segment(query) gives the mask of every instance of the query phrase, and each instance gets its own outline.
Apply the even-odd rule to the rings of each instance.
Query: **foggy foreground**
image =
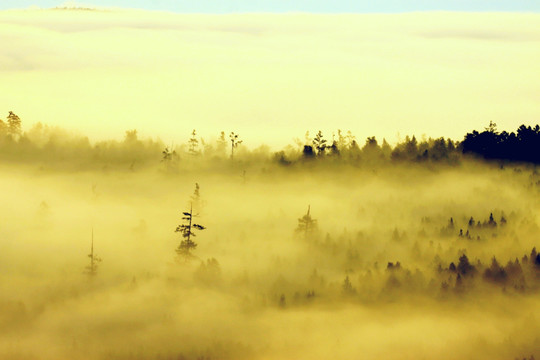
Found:
[[[117,169],[108,167],[82,170],[47,166],[47,160],[37,163],[4,162],[0,167],[3,205],[0,209],[0,359],[521,359],[539,358],[540,259],[534,247],[539,245],[539,175],[527,166],[503,167],[468,160],[454,166],[397,163],[383,166],[314,165],[289,168],[272,163],[225,159],[214,165],[183,157],[174,172],[158,160],[154,166]],[[205,229],[196,229],[191,259],[176,253],[183,238],[176,230],[192,205],[195,222]],[[93,231],[93,266],[89,258]]]

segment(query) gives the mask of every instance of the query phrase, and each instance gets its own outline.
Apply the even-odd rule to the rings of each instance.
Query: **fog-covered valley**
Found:
[[[356,166],[319,158],[287,166],[272,158],[261,162],[248,148],[238,152],[236,158],[193,155],[178,148],[171,166],[165,152],[156,154],[156,163],[142,167],[95,166],[84,169],[65,165],[47,166],[45,161],[3,162],[0,181],[4,194],[0,217],[0,289],[0,355],[7,359],[314,359],[358,357],[368,359],[509,359],[538,356],[539,326],[540,257],[534,248],[538,245],[539,197],[538,174],[531,165],[502,165],[464,157],[456,164],[395,161]],[[176,231],[187,211],[201,228],[190,229],[196,247],[180,252],[184,232]]]
[[[537,12],[484,12],[338,13],[329,1],[329,13],[270,13],[192,14],[111,8],[112,0],[99,1],[104,7],[66,3],[53,9],[0,10],[0,299],[0,360],[316,360],[339,359],[540,360],[540,134],[538,101],[540,64],[540,17]],[[135,6],[191,2],[143,1],[123,2]],[[0,9],[22,7],[19,1],[1,1]]]

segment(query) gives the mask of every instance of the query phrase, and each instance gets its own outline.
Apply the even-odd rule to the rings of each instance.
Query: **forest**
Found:
[[[533,127],[522,125],[514,132],[498,132],[495,123],[491,122],[481,133],[475,130],[465,135],[461,142],[446,138],[424,138],[418,141],[415,135],[405,137],[392,147],[384,138],[381,143],[373,136],[368,136],[362,144],[350,131],[338,130],[326,139],[320,130],[312,137],[308,130],[303,138],[295,138],[294,143],[274,153],[264,143],[252,150],[242,145],[243,141],[239,134],[220,132],[218,136],[209,141],[197,135],[195,128],[183,144],[166,146],[161,140],[140,139],[136,129],[126,131],[123,141],[99,141],[92,144],[88,137],[70,133],[64,130],[38,123],[23,133],[21,119],[14,112],[10,111],[5,121],[0,118],[0,143],[2,160],[9,162],[45,162],[49,164],[69,164],[77,169],[93,168],[97,165],[124,170],[127,163],[129,168],[155,166],[158,161],[163,162],[167,172],[182,167],[182,161],[188,164],[208,162],[211,167],[221,160],[233,160],[236,152],[236,160],[242,164],[256,163],[263,164],[275,163],[285,166],[309,163],[313,160],[360,166],[368,166],[406,162],[425,162],[458,165],[464,160],[476,158],[498,161],[502,166],[506,163],[540,164],[540,124]]]
[[[472,130],[459,140],[407,136],[394,144],[368,136],[362,141],[349,131],[307,133],[279,151],[253,144],[239,132],[220,131],[214,137],[203,138],[194,130],[176,144],[140,137],[137,130],[127,130],[123,139],[91,141],[88,137],[39,123],[27,129],[13,110],[0,123],[0,185],[4,191],[0,215],[0,359],[120,359],[124,360],[235,359],[540,359],[540,241],[540,174],[536,167],[540,160],[540,126],[521,126],[514,132],[499,131],[492,121],[483,131]]]

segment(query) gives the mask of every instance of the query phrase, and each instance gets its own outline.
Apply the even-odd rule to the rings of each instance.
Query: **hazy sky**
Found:
[[[323,13],[350,12],[382,12],[386,13],[418,11],[443,10],[458,11],[540,11],[540,1],[536,0],[379,0],[375,1],[341,0],[330,1],[326,0],[234,0],[230,1],[216,0],[100,0],[79,1],[50,0],[1,0],[0,9],[22,8],[34,5],[42,7],[52,7],[65,4],[74,4],[116,7],[123,7],[184,12],[218,13],[237,12],[287,12],[294,11]]]
[[[222,131],[240,133],[246,145],[255,146],[263,142],[278,146],[290,143],[294,137],[303,138],[306,131],[323,130],[328,138],[336,129],[351,130],[361,142],[368,136],[386,137],[391,142],[408,134],[451,137],[459,141],[467,131],[484,128],[492,120],[502,129],[513,131],[521,124],[535,124],[540,121],[539,95],[540,91],[540,14],[494,13],[436,13],[345,15],[274,14],[244,15],[187,15],[124,10],[106,11],[50,11],[0,11],[0,43],[10,45],[0,47],[0,114],[3,119],[12,110],[20,116],[26,128],[39,121],[81,131],[93,138],[122,137],[125,130],[136,128],[144,135],[159,136],[166,142],[184,143],[194,127],[203,137],[210,138]]]

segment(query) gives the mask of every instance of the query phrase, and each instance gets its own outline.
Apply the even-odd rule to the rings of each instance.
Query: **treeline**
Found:
[[[522,125],[514,132],[509,133],[505,131],[500,133],[496,131],[496,123],[490,122],[490,125],[482,132],[475,131],[467,134],[461,144],[463,153],[472,153],[480,155],[487,159],[493,159],[523,162],[528,162],[536,164],[540,164],[540,127],[538,124],[534,127]]]
[[[540,124],[533,127],[522,125],[514,132],[498,132],[495,123],[491,122],[483,132],[474,131],[465,135],[464,140],[460,142],[449,139],[441,138],[418,141],[415,136],[407,137],[392,148],[384,139],[380,145],[375,137],[368,137],[362,147],[358,143],[355,138],[350,132],[344,136],[338,129],[337,136],[332,135],[332,141],[326,140],[320,130],[311,140],[307,134],[300,157],[282,150],[274,155],[276,160],[285,166],[299,160],[320,159],[325,158],[340,159],[355,162],[368,162],[385,160],[394,161],[423,162],[429,161],[456,164],[462,159],[463,155],[470,154],[480,156],[488,160],[501,160],[513,162],[526,162],[536,164],[540,164]]]
[[[294,144],[286,146],[283,150],[272,153],[269,148],[263,145],[251,150],[244,145],[240,135],[233,132],[227,135],[223,130],[212,142],[199,137],[194,129],[186,142],[168,146],[160,140],[140,139],[136,130],[126,131],[123,141],[99,141],[92,145],[87,137],[74,135],[60,129],[38,123],[27,131],[22,131],[22,121],[14,112],[10,111],[5,121],[0,119],[0,159],[8,161],[26,162],[45,161],[49,163],[62,162],[75,162],[81,166],[116,166],[133,168],[164,163],[166,169],[173,170],[183,162],[189,162],[205,160],[234,160],[238,162],[272,162],[283,166],[298,165],[318,162],[374,165],[392,162],[404,162],[458,164],[463,158],[464,154],[476,154],[488,159],[540,163],[540,126],[530,127],[520,126],[516,133],[496,132],[496,126],[493,122],[482,132],[475,131],[467,134],[461,142],[442,137],[418,140],[415,136],[407,136],[392,147],[384,138],[381,143],[374,137],[367,137],[363,143],[359,142],[351,132],[338,131],[328,138],[320,131],[312,137],[307,132],[304,139],[296,139]]]
[[[540,277],[540,254],[538,254],[536,248],[533,248],[529,256],[526,253],[521,259],[509,260],[505,265],[501,265],[494,256],[490,265],[483,264],[478,260],[473,265],[465,254],[461,255],[456,263],[452,262],[446,269],[439,264],[438,270],[442,277],[447,276],[449,280],[444,280],[442,284],[442,289],[448,289],[449,286],[453,286],[454,290],[459,291],[464,290],[467,284],[473,287],[475,283],[472,279],[478,276],[478,279],[491,284],[500,286],[507,291],[510,288],[518,292],[524,292],[528,290],[538,290],[538,284]]]
[[[410,268],[400,262],[388,262],[384,267],[377,263],[366,270],[355,273],[351,270],[340,283],[330,280],[315,268],[305,281],[295,281],[291,279],[278,279],[269,290],[270,298],[274,299],[274,304],[283,307],[287,305],[301,305],[318,300],[336,300],[336,296],[359,302],[391,302],[405,298],[424,297],[444,300],[452,297],[465,299],[469,296],[477,296],[481,294],[492,294],[499,292],[510,295],[532,295],[537,296],[540,290],[540,255],[534,247],[529,253],[525,253],[521,258],[510,259],[502,263],[494,257],[486,264],[477,259],[472,260],[464,253],[448,265],[438,262],[435,269],[422,271],[416,267]]]
[[[44,163],[48,164],[63,163],[77,164],[77,166],[84,168],[98,164],[103,166],[125,164],[129,166],[142,163],[159,161],[159,153],[164,147],[161,142],[148,139],[144,140],[139,139],[136,130],[127,131],[123,141],[102,141],[91,144],[88,137],[75,135],[59,128],[38,123],[26,131],[22,131],[22,121],[15,113],[10,112],[5,122],[0,119],[0,159],[7,162],[30,163]]]
[[[441,236],[454,236],[458,233],[458,237],[473,240],[480,240],[482,239],[481,235],[489,235],[493,236],[494,232],[497,228],[505,228],[507,221],[503,211],[500,217],[499,221],[495,220],[493,213],[490,213],[489,218],[482,221],[477,221],[471,216],[466,223],[466,226],[458,226],[453,217],[451,217],[446,227],[443,227],[440,232]]]
[[[354,136],[349,131],[345,136],[339,129],[331,142],[327,140],[320,130],[312,139],[307,132],[304,142],[297,140],[298,148],[302,148],[301,152],[297,151],[294,147],[275,153],[274,158],[277,162],[283,165],[289,165],[300,162],[304,163],[313,160],[339,161],[353,164],[358,163],[372,164],[391,161],[398,162],[402,161],[411,162],[441,162],[455,164],[459,162],[461,153],[458,143],[450,139],[440,138],[435,139],[431,138],[419,141],[414,137],[406,136],[404,140],[397,143],[393,148],[384,138],[381,144],[375,137],[368,137],[363,145],[359,144]]]

